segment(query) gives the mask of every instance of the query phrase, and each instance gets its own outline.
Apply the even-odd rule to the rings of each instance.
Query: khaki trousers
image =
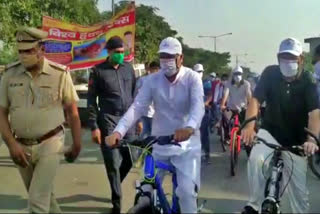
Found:
[[[41,144],[29,146],[22,145],[24,149],[25,153],[31,154],[29,158],[28,157],[29,165],[26,169],[18,166],[18,168],[28,192],[29,197],[28,204],[30,213],[61,213],[60,209],[53,192],[53,185],[57,170],[60,164],[60,156],[64,149],[64,133],[62,130],[61,132],[41,143]]]

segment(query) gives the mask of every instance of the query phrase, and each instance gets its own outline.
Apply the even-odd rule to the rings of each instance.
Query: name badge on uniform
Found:
[[[23,83],[11,83],[10,82],[9,87],[19,87],[23,86]]]

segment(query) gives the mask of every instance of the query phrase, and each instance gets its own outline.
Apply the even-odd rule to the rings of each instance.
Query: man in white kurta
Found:
[[[116,127],[112,135],[106,138],[106,143],[110,146],[117,144],[127,131],[147,110],[150,104],[153,102],[155,110],[152,126],[152,136],[163,136],[174,135],[175,141],[180,143],[181,147],[170,145],[161,146],[159,145],[154,145],[153,154],[156,159],[170,163],[176,168],[178,185],[176,193],[179,198],[180,208],[182,213],[197,213],[197,192],[200,187],[200,178],[201,148],[199,127],[204,114],[203,89],[202,82],[199,75],[190,69],[182,66],[183,59],[181,43],[176,39],[170,37],[163,40],[160,45],[160,62],[161,70],[157,73],[150,75],[140,90],[134,102]]]

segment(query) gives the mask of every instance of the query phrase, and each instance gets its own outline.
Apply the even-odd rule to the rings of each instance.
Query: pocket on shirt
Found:
[[[13,108],[19,108],[24,106],[25,104],[27,93],[26,95],[25,88],[23,87],[9,87],[8,92],[9,99],[10,103],[10,107]]]
[[[56,91],[53,87],[49,86],[39,86],[39,93],[37,99],[39,100],[37,100],[39,108],[45,108],[57,103],[59,99],[59,93],[57,88]]]

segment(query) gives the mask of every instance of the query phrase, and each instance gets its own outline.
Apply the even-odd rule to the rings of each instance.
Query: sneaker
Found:
[[[250,206],[245,206],[242,212],[240,213],[243,214],[258,214],[258,211],[257,211]]]

